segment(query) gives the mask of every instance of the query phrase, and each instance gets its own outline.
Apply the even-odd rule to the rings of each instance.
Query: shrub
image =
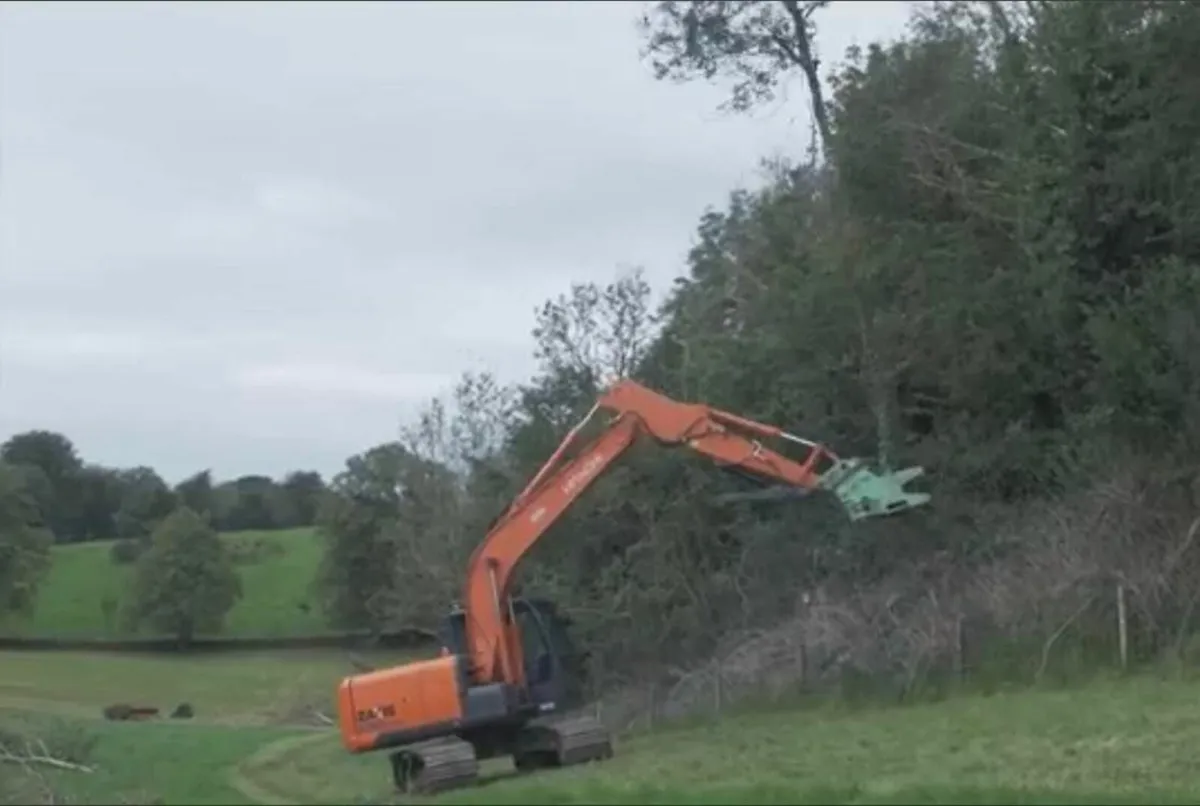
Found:
[[[127,565],[135,563],[146,549],[147,545],[142,539],[119,539],[112,544],[110,551],[110,557],[113,563],[119,565]]]

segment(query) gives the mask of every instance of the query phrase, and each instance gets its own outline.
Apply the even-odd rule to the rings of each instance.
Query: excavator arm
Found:
[[[507,682],[519,686],[524,678],[520,636],[508,608],[510,579],[517,563],[573,502],[644,433],[665,446],[685,445],[723,465],[731,466],[761,479],[804,490],[833,492],[853,520],[899,513],[928,503],[928,494],[905,492],[905,484],[922,474],[921,467],[877,474],[858,459],[841,459],[820,444],[790,434],[780,429],[700,404],[678,402],[629,380],[622,380],[606,391],[589,413],[572,431],[496,523],[470,558],[464,595],[467,645],[472,677],[478,682]],[[602,410],[613,414],[605,431],[570,460],[564,459],[586,425]],[[803,458],[792,459],[764,445],[767,438],[783,440],[803,448]]]

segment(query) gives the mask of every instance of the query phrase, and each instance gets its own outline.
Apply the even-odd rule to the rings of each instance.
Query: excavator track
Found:
[[[548,768],[572,766],[588,762],[606,760],[613,756],[612,740],[604,726],[592,716],[578,715],[537,719],[522,727],[518,733],[512,755],[514,766],[522,773]],[[407,745],[390,754],[394,783],[399,792],[410,795],[429,795],[473,785],[478,782],[479,764],[475,749],[471,743],[455,737],[446,737]]]
[[[514,765],[521,773],[547,767],[564,767],[595,761],[607,760],[613,756],[612,740],[608,732],[598,720],[588,714],[536,719],[520,730],[513,754]]]
[[[406,794],[432,794],[471,785],[477,781],[479,766],[474,747],[470,743],[454,737],[446,737],[416,743],[403,747],[391,755],[394,782],[397,790]]]

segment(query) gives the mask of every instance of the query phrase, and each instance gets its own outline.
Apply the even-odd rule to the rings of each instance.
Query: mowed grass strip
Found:
[[[954,698],[937,704],[848,712],[803,710],[733,716],[702,726],[633,737],[619,744],[616,758],[607,763],[520,777],[508,775],[483,786],[439,797],[445,803],[1073,803],[1200,803],[1200,766],[1193,760],[1200,737],[1200,686],[1187,682],[1141,679],[1094,684],[1082,689]],[[344,753],[335,734],[241,766],[241,774],[285,802],[308,803],[387,799],[390,785],[386,752],[356,757]],[[488,765],[492,775],[508,765]]]
[[[275,549],[258,561],[236,566],[242,580],[243,596],[227,616],[223,637],[281,637],[316,634],[329,631],[311,589],[322,554],[321,540],[313,528],[281,531],[228,533],[221,537],[231,544],[270,543]],[[56,546],[52,551],[52,565],[42,585],[32,618],[0,625],[3,634],[71,638],[132,637],[117,618],[105,615],[104,600],[119,602],[128,590],[132,566],[115,564],[111,557],[112,541]]]
[[[72,730],[96,739],[85,763],[93,770],[89,773],[40,769],[59,791],[79,803],[157,802],[171,804],[244,804],[256,802],[239,789],[233,774],[239,762],[263,747],[296,734],[283,728],[253,727],[234,728],[177,722],[118,723],[53,719],[0,709],[0,725],[42,733]]]

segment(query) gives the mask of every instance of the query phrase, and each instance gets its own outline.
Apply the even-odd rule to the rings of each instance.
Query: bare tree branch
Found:
[[[0,763],[16,764],[28,768],[35,766],[43,766],[58,769],[86,773],[91,773],[95,771],[93,767],[65,760],[52,755],[45,743],[41,740],[24,741],[23,751],[15,751],[8,747],[0,747]]]

